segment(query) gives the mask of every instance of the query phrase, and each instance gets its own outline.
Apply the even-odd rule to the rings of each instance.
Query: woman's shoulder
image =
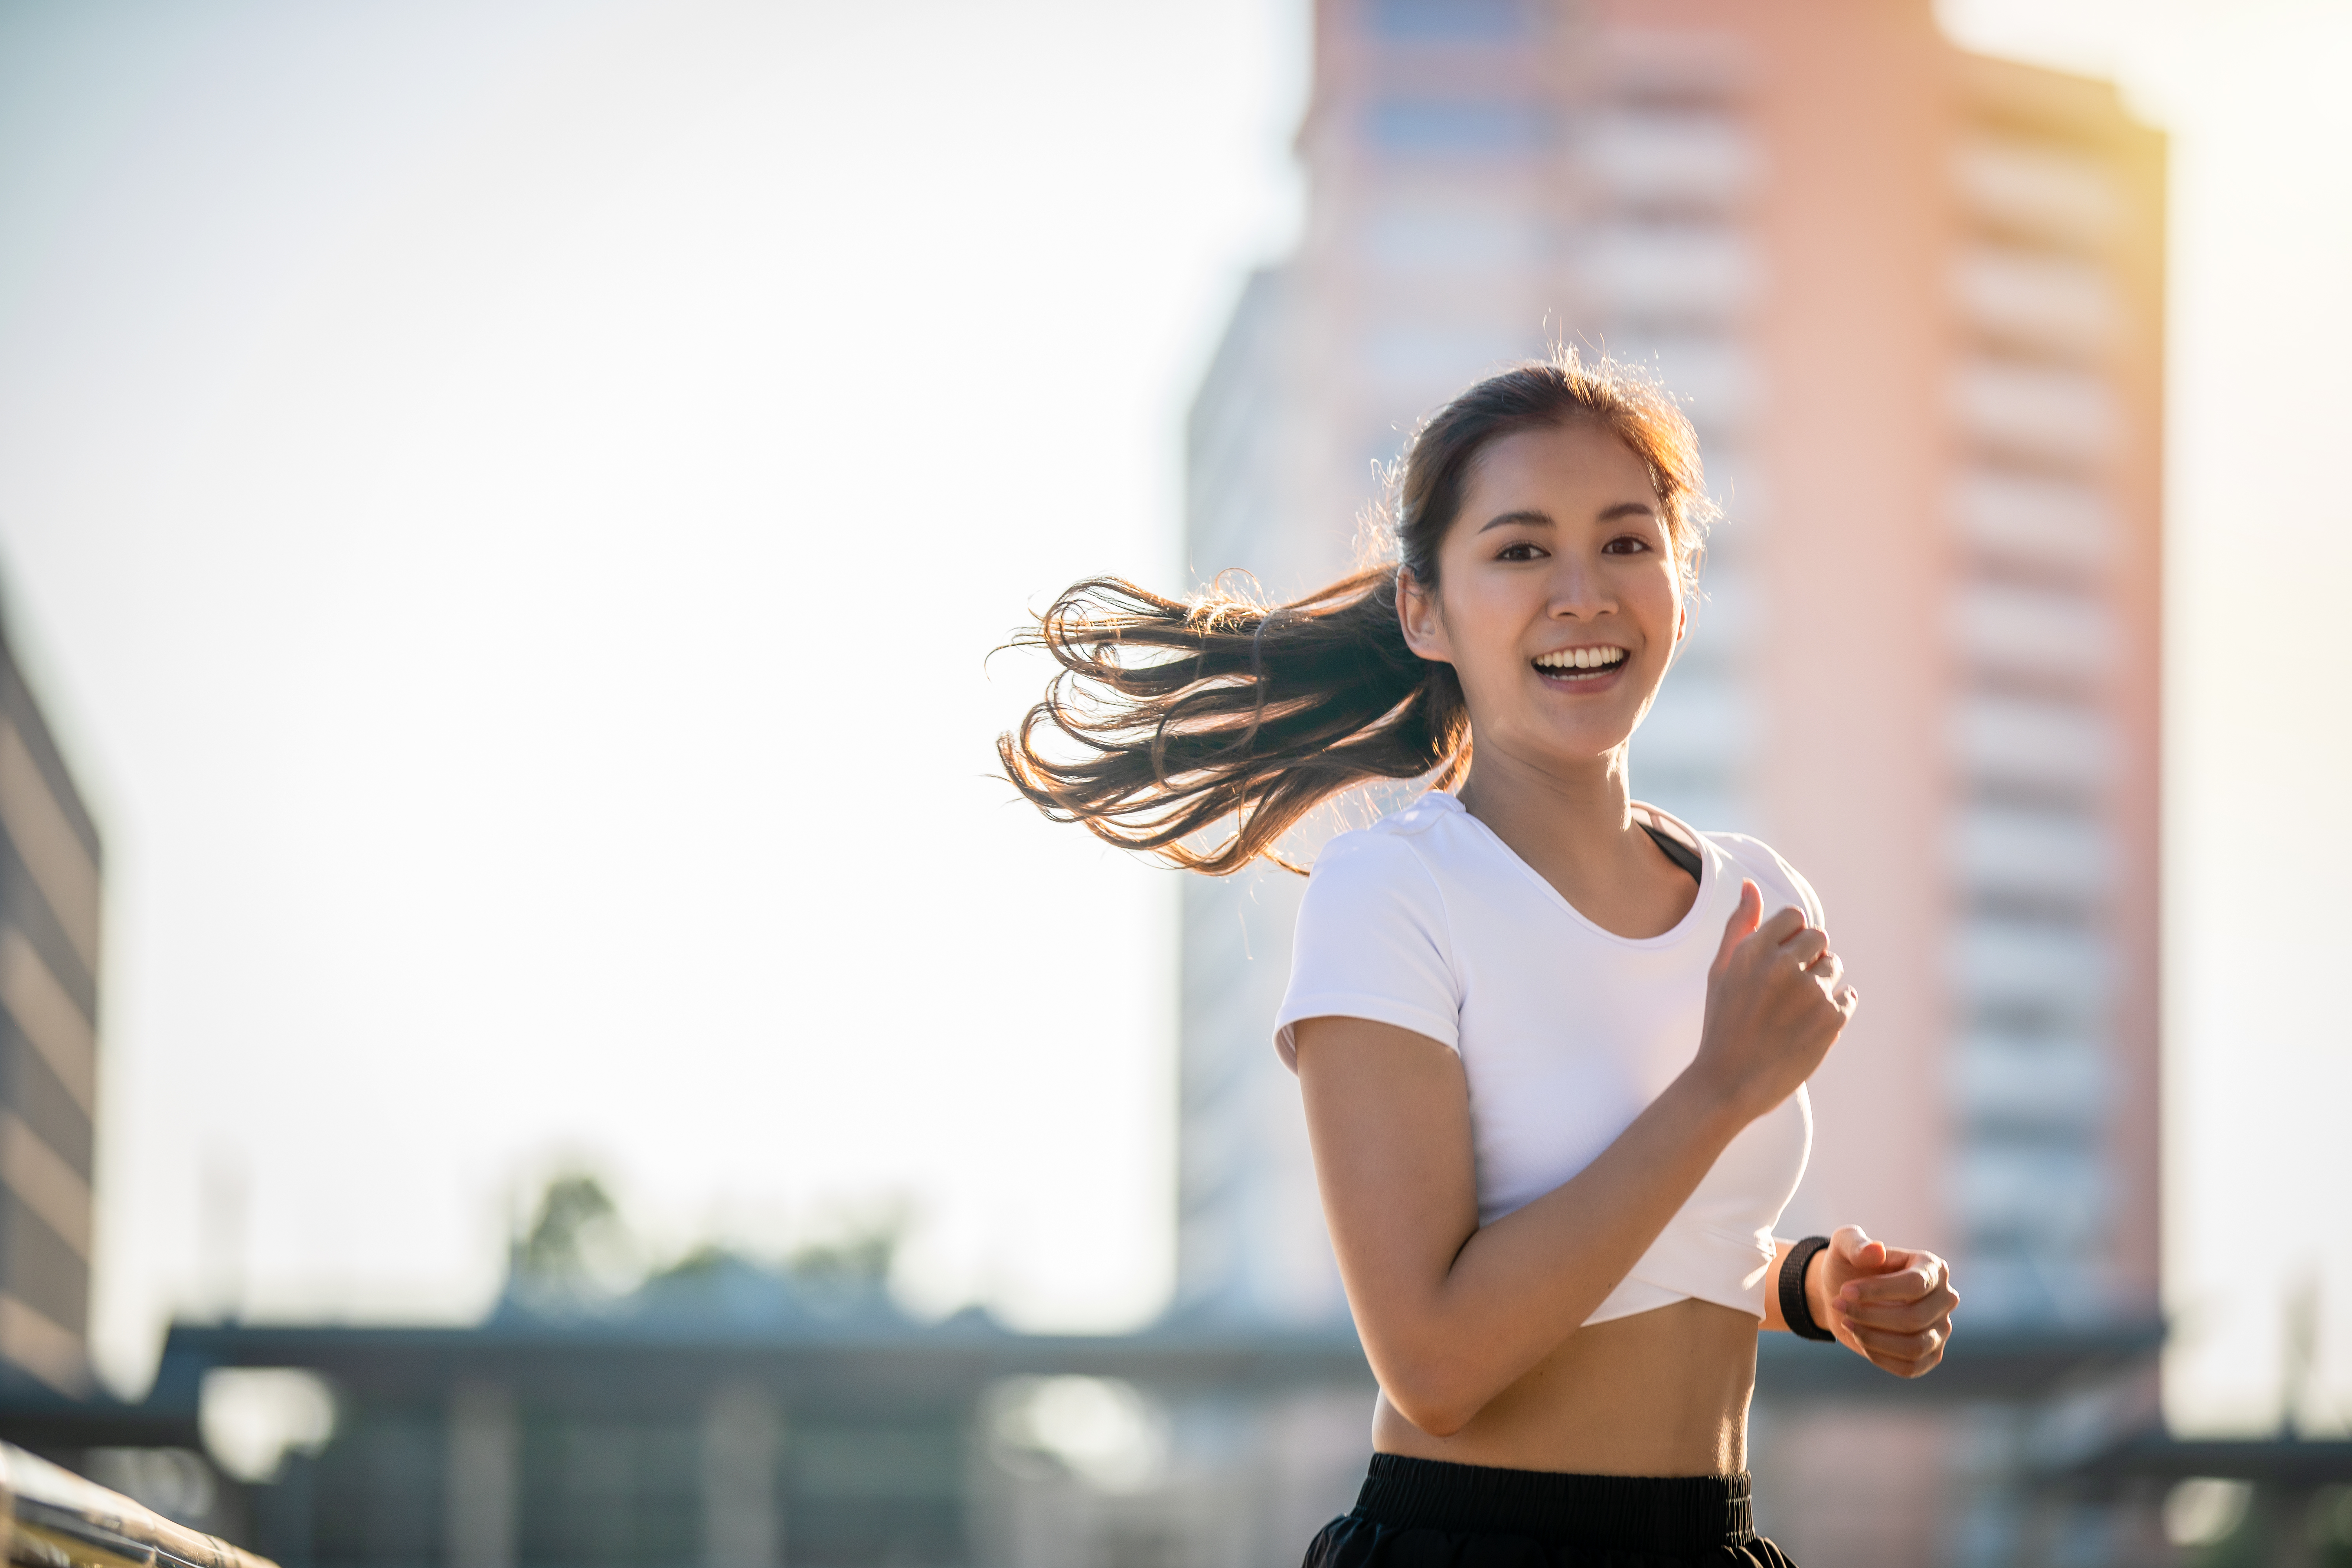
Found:
[[[1367,826],[1334,836],[1318,854],[1313,869],[1319,877],[1327,868],[1389,867],[1398,874],[1427,875],[1433,860],[1445,859],[1453,820],[1465,815],[1457,800],[1441,792],[1430,791],[1403,808],[1387,814]]]
[[[1450,796],[1432,791],[1403,808],[1390,813],[1364,827],[1339,834],[1324,845],[1311,867],[1308,900],[1328,907],[1349,907],[1368,915],[1373,907],[1412,906],[1424,918],[1443,921],[1453,866],[1462,853],[1455,842],[1463,808]]]

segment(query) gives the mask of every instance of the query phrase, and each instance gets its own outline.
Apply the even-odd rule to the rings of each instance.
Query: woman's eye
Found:
[[[1540,558],[1541,551],[1530,542],[1520,541],[1505,546],[1498,553],[1497,559],[1505,561],[1525,562]]]
[[[1649,541],[1638,536],[1625,535],[1612,539],[1603,545],[1603,553],[1632,553],[1648,552],[1653,548]]]

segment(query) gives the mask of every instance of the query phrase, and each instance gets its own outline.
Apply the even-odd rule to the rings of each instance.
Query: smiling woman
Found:
[[[1571,426],[1601,429],[1647,472],[1643,490],[1680,587],[1694,589],[1708,507],[1695,433],[1664,391],[1613,366],[1586,369],[1571,353],[1557,364],[1524,367],[1478,384],[1423,423],[1400,471],[1386,520],[1396,563],[1372,566],[1295,602],[1272,607],[1227,593],[1175,601],[1113,578],[1075,584],[1014,644],[1046,648],[1063,667],[1044,699],[998,746],[1007,776],[1051,817],[1082,823],[1108,841],[1210,874],[1226,874],[1262,856],[1285,864],[1276,847],[1283,834],[1327,797],[1368,782],[1433,776],[1433,788],[1453,788],[1470,767],[1471,718],[1454,665],[1411,647],[1398,615],[1400,585],[1439,582],[1439,552],[1485,447],[1514,429]],[[1184,842],[1232,816],[1234,834],[1208,850]],[[1075,742],[1075,756],[1057,760],[1038,746],[1041,733]]]
[[[1325,1211],[1357,1327],[1379,1382],[1371,1469],[1356,1509],[1315,1538],[1308,1568],[1445,1561],[1465,1568],[1704,1563],[1784,1568],[1788,1558],[1752,1530],[1745,1440],[1759,1326],[1841,1343],[1896,1375],[1918,1376],[1940,1361],[1957,1299],[1941,1258],[1872,1241],[1857,1227],[1790,1243],[1772,1232],[1806,1165],[1813,1129],[1805,1086],[1858,1005],[1810,885],[1769,847],[1739,835],[1699,832],[1632,796],[1626,752],[1683,638],[1706,510],[1695,435],[1671,399],[1648,381],[1568,356],[1494,374],[1431,416],[1411,443],[1388,514],[1396,560],[1274,608],[1221,595],[1181,603],[1106,578],[1071,588],[1024,637],[1062,665],[1045,698],[998,747],[1007,775],[1048,815],[1203,872],[1241,868],[1324,799],[1369,780],[1430,778],[1423,799],[1323,850],[1302,903],[1289,992],[1273,1022],[1276,1047],[1299,1077]],[[1190,841],[1231,816],[1230,836],[1205,848]]]

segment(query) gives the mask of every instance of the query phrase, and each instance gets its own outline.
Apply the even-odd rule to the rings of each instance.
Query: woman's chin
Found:
[[[1634,729],[1634,716],[1595,712],[1572,715],[1538,712],[1524,715],[1521,721],[1506,727],[1492,725],[1474,736],[1474,765],[1494,752],[1506,752],[1546,772],[1574,773],[1595,767],[1607,767],[1619,759]]]

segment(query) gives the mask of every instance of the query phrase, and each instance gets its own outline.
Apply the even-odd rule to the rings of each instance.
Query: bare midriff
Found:
[[[1759,1320],[1751,1314],[1692,1299],[1666,1307],[1582,1328],[1491,1401],[1455,1434],[1438,1438],[1414,1426],[1382,1396],[1377,1405],[1372,1436],[1377,1452],[1497,1468],[1588,1474],[1679,1476],[1730,1474],[1746,1468],[1746,1422],[1754,1384]]]

